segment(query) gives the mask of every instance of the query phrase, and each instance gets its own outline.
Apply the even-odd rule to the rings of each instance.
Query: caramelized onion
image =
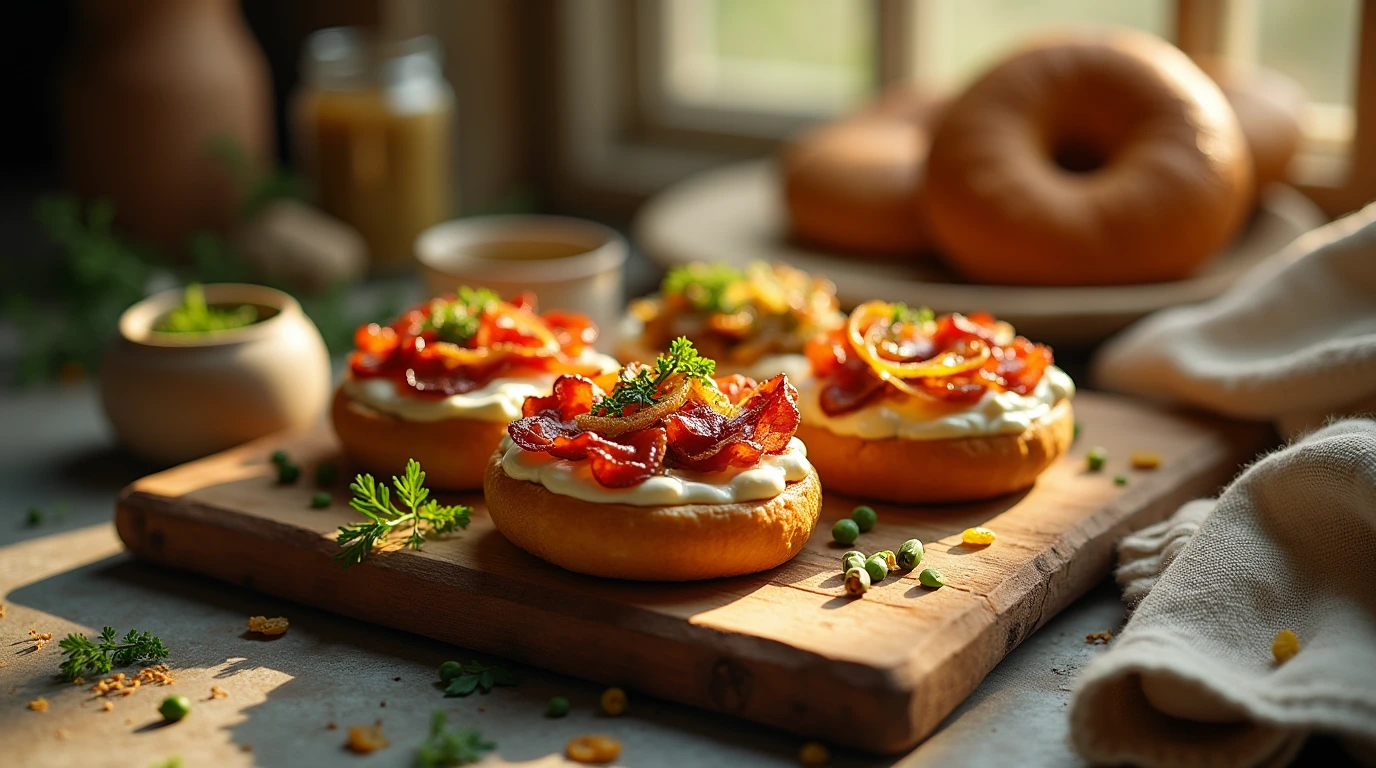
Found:
[[[863,360],[884,380],[894,384],[900,390],[911,393],[916,392],[898,382],[904,379],[945,377],[981,367],[991,354],[987,344],[981,343],[974,346],[978,351],[978,356],[968,356],[946,352],[927,360],[915,362],[897,362],[884,359],[878,352],[877,327],[873,321],[889,316],[893,312],[890,304],[880,301],[871,301],[861,305],[851,313],[847,326],[847,337],[858,356]]]
[[[589,413],[580,414],[573,419],[580,430],[598,433],[608,438],[650,427],[677,410],[686,402],[690,389],[691,378],[683,377],[672,389],[655,404],[627,416],[596,416]]]

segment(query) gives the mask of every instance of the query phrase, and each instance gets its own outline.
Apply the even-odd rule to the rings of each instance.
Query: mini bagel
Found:
[[[682,581],[749,574],[775,567],[797,555],[814,530],[820,511],[821,489],[816,472],[811,470],[805,479],[787,484],[782,494],[771,499],[724,504],[694,504],[670,506],[641,506],[590,502],[553,493],[541,485],[508,476],[502,466],[502,454],[499,450],[488,459],[483,487],[489,515],[498,530],[517,547],[571,571],[603,577],[652,581]]]
[[[1201,68],[1217,82],[1234,110],[1248,145],[1252,159],[1254,187],[1257,192],[1272,183],[1283,181],[1290,162],[1299,149],[1301,138],[1301,118],[1308,99],[1304,89],[1297,81],[1275,70],[1216,57],[1197,58]]]
[[[1069,33],[1025,47],[986,73],[947,110],[932,141],[922,204],[941,254],[953,269],[975,282],[1020,285],[1100,285],[1154,282],[1181,279],[1228,242],[1243,222],[1251,200],[1251,159],[1239,123],[1219,87],[1177,48],[1146,33],[1112,28]]]

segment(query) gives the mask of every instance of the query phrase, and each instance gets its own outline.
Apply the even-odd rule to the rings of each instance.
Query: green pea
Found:
[[[1089,471],[1100,471],[1104,466],[1108,458],[1108,452],[1102,447],[1097,446],[1090,449],[1086,455],[1086,466]]]
[[[27,525],[32,526],[40,525],[43,521],[43,512],[41,508],[35,506],[28,509],[26,519]]]
[[[288,463],[278,464],[278,482],[281,484],[292,484],[296,482],[300,474],[300,469],[297,465]]]
[[[571,704],[568,698],[561,696],[556,696],[549,699],[547,713],[549,717],[560,718],[565,716],[571,711]]]
[[[864,594],[871,587],[871,580],[870,575],[865,568],[857,567],[848,570],[845,575],[845,587],[848,594],[858,597]]]
[[[920,563],[924,554],[923,545],[918,539],[910,539],[902,544],[897,554],[898,565],[905,570],[910,570]]]
[[[332,462],[326,461],[316,466],[315,473],[315,484],[320,487],[325,487],[333,485],[336,481],[338,476],[338,467]]]
[[[871,582],[877,584],[887,577],[888,573],[888,568],[885,559],[880,555],[873,555],[865,561],[864,567],[870,577]]]
[[[863,552],[856,550],[850,550],[842,556],[842,568],[843,572],[847,571],[854,567],[863,567],[866,556]]]
[[[310,507],[318,509],[330,506],[332,499],[331,495],[326,492],[317,492],[312,495]]]
[[[852,544],[859,535],[859,529],[857,525],[852,519],[846,518],[837,521],[833,527],[832,531],[832,535],[835,541],[845,545]]]
[[[1115,485],[1121,486],[1125,486],[1129,483],[1129,478],[1125,475],[1118,475],[1114,477],[1114,481]]]
[[[271,462],[276,465],[281,465],[289,463],[289,456],[284,450],[278,449],[273,452],[270,457]]]
[[[920,572],[919,577],[919,582],[924,586],[931,588],[939,588],[947,585],[947,582],[939,572],[931,568],[927,568]]]
[[[439,666],[438,673],[441,681],[447,683],[463,674],[463,669],[461,663],[454,661],[446,661]]]
[[[158,710],[165,720],[171,722],[179,721],[188,715],[191,709],[191,702],[185,695],[172,695],[164,699]]]
[[[891,550],[882,550],[871,555],[870,557],[875,557],[882,558],[888,570],[892,572],[898,570],[898,562],[895,553]]]
[[[858,506],[853,511],[850,518],[855,521],[860,532],[868,532],[873,528],[877,520],[877,514],[874,509],[868,506]]]

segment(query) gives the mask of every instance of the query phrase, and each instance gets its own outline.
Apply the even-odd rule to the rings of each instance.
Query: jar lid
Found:
[[[332,27],[319,30],[309,35],[304,44],[300,66],[303,82],[321,89],[348,89],[371,85],[394,86],[422,80],[436,80],[442,77],[443,53],[438,40],[429,34],[394,40],[379,40],[373,30],[357,27]]]

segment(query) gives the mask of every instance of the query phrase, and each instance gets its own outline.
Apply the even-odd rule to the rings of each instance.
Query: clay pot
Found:
[[[129,308],[120,318],[119,335],[106,354],[99,379],[104,410],[124,447],[144,458],[169,465],[205,456],[283,429],[309,427],[321,418],[330,394],[331,374],[328,353],[319,332],[292,297],[274,289],[246,284],[214,284],[203,286],[208,304],[253,304],[268,318],[246,327],[203,334],[174,334],[153,332],[155,322],[183,302],[184,292],[178,289],[157,294]]]
[[[81,23],[66,69],[63,93],[65,158],[68,184],[84,199],[108,197],[115,202],[119,230],[138,239],[168,248],[181,248],[190,232],[203,229],[228,231],[240,196],[223,161],[211,156],[211,141],[228,138],[240,147],[252,166],[260,166],[272,156],[270,81],[264,57],[246,27],[236,0],[84,0],[80,6]]]

